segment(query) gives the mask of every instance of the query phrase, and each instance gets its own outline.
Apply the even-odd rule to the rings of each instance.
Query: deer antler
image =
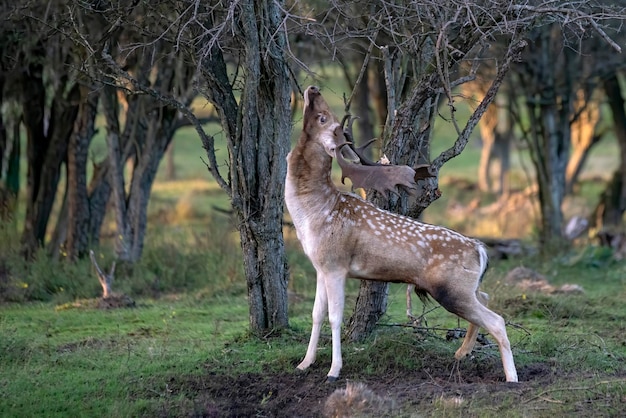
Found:
[[[372,188],[388,198],[387,190],[397,195],[395,187],[400,186],[405,188],[409,193],[414,194],[417,187],[416,181],[428,177],[434,177],[428,170],[429,164],[418,165],[415,169],[405,165],[394,165],[377,163],[370,160],[364,155],[365,149],[373,143],[375,138],[360,147],[354,147],[352,129],[353,122],[359,118],[346,114],[341,123],[344,135],[347,141],[336,148],[335,155],[342,171],[342,184],[347,176],[352,182],[353,188]],[[359,162],[347,161],[340,150],[346,145],[358,158]]]
[[[375,190],[387,197],[387,191],[397,194],[394,187],[397,185],[405,187],[411,194],[417,187],[415,180],[416,171],[407,166],[385,165],[379,164],[372,166],[364,165],[346,160],[341,153],[341,149],[350,143],[346,142],[338,146],[335,152],[335,156],[342,171],[342,184],[347,176],[350,179],[354,188],[370,188]]]

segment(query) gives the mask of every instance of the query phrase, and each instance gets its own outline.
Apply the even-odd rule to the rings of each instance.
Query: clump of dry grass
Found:
[[[337,418],[360,417],[377,417],[390,416],[396,405],[394,400],[390,398],[381,396],[376,394],[363,383],[355,382],[357,383],[348,382],[345,389],[337,389],[326,400],[324,408],[324,415],[327,417]]]

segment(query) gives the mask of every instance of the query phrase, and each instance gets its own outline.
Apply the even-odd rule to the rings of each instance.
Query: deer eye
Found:
[[[325,123],[327,119],[328,118],[324,115],[320,115],[319,117],[320,123]]]

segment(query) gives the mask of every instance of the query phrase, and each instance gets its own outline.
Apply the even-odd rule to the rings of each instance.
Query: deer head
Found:
[[[347,115],[340,124],[316,86],[312,86],[307,89],[304,96],[304,124],[303,131],[310,137],[318,137],[328,155],[335,157],[342,171],[341,180],[343,184],[346,178],[350,178],[353,188],[374,189],[387,198],[389,191],[397,195],[396,187],[399,186],[413,194],[417,188],[416,181],[428,177],[434,177],[428,170],[429,165],[421,165],[415,169],[405,165],[397,165],[374,163],[364,156],[364,149],[372,144],[375,140],[370,141],[361,147],[354,147],[352,139],[352,124],[355,119]],[[333,125],[333,129],[327,128]],[[348,125],[344,126],[347,120]]]

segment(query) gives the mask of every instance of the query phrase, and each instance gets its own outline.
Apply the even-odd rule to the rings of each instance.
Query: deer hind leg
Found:
[[[470,328],[466,336],[466,340],[470,334],[474,334],[471,340],[463,343],[466,347],[473,346],[475,338],[475,334],[479,327],[484,327],[496,341],[499,347],[506,379],[509,382],[517,382],[518,378],[510,345],[506,331],[505,321],[501,316],[488,309],[482,302],[486,303],[486,299],[482,294],[475,292],[454,291],[444,288],[440,288],[432,295],[444,308],[453,313],[470,322]]]
[[[465,319],[477,325],[485,328],[498,344],[502,360],[504,370],[507,382],[517,382],[518,378],[511,349],[509,340],[506,331],[505,320],[499,315],[490,310],[481,304],[477,303],[474,310],[468,313]]]
[[[323,276],[318,273],[317,276],[316,292],[312,315],[312,328],[309,342],[306,354],[303,360],[297,367],[300,370],[305,370],[315,361],[318,342],[322,324],[326,315],[328,304],[328,300],[327,291]]]
[[[414,321],[416,318],[413,316],[412,311],[412,293],[415,289],[415,285],[411,284],[410,283],[407,287],[406,294],[406,303],[407,309],[406,311],[407,317],[410,321]]]
[[[466,335],[460,348],[456,351],[455,356],[456,360],[461,360],[471,353],[475,344],[479,329],[479,327],[470,321]],[[477,290],[476,297],[483,306],[487,307],[488,305],[489,298],[488,294]]]

